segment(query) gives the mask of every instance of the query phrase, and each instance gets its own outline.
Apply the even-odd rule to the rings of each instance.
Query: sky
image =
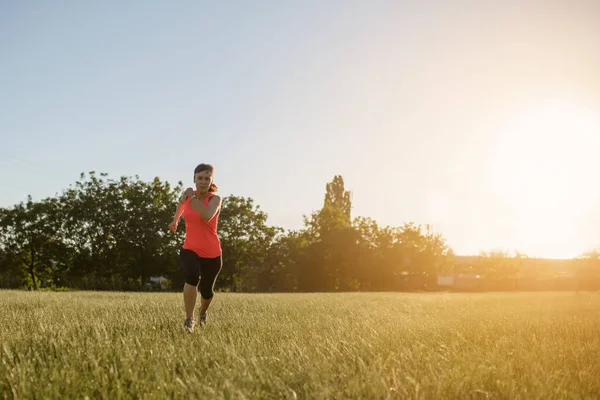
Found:
[[[32,2],[0,2],[0,206],[8,207],[27,198],[40,199],[53,196],[77,181],[82,172],[107,172],[111,178],[136,175],[145,180],[159,179],[192,186],[193,168],[201,162],[212,163],[221,194],[252,197],[274,224],[289,229],[302,228],[304,216],[322,207],[326,184],[339,174],[352,194],[354,216],[371,217],[381,225],[430,224],[459,255],[497,249],[523,252],[531,256],[569,258],[600,244],[600,156],[600,2],[594,0],[534,1],[359,1],[345,0],[125,2]]]

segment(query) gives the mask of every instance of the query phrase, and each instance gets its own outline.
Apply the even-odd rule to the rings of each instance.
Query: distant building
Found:
[[[167,282],[168,282],[167,278],[166,278],[162,276],[152,276],[154,277],[149,277],[145,284],[146,288],[153,290],[159,289],[162,290],[166,290],[168,289]]]
[[[455,276],[454,288],[460,290],[471,290],[480,289],[482,284],[481,280],[482,276],[478,274],[459,274]]]
[[[486,263],[491,262],[480,256],[456,256],[453,261],[453,272],[438,273],[436,280],[437,288],[442,289],[465,290],[469,291],[474,290],[555,290],[575,288],[577,284],[576,272],[581,264],[581,260],[565,259],[517,258],[517,259],[503,260],[502,263],[512,270],[495,278],[484,274],[487,270]],[[501,264],[498,268],[504,268]],[[512,264],[512,260],[517,264]]]
[[[438,286],[445,287],[453,287],[454,285],[454,276],[452,275],[438,275],[437,278],[436,282]]]

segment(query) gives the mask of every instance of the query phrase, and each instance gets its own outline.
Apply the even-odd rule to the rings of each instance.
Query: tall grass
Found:
[[[339,294],[218,294],[212,303],[207,326],[187,335],[183,330],[183,306],[181,294],[81,292],[65,293],[0,291],[0,398],[137,398],[276,399],[501,398],[505,399],[600,398],[600,295],[593,293],[441,294],[347,293]]]

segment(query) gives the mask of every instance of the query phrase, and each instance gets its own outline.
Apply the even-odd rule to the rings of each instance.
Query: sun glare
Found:
[[[595,182],[600,163],[597,152],[600,148],[600,122],[597,115],[580,107],[552,104],[531,112],[504,131],[494,145],[493,154],[489,161],[490,170],[488,183],[493,196],[509,209],[512,221],[517,227],[518,236],[511,238],[509,246],[536,256],[566,258],[576,256],[587,244],[579,242],[586,223],[585,215],[600,198],[600,186]]]

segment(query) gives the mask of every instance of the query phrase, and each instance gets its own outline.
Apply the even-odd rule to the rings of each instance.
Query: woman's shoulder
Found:
[[[209,192],[208,199],[210,200],[214,198],[216,200],[222,200],[222,198],[219,194],[212,192],[210,194]]]

